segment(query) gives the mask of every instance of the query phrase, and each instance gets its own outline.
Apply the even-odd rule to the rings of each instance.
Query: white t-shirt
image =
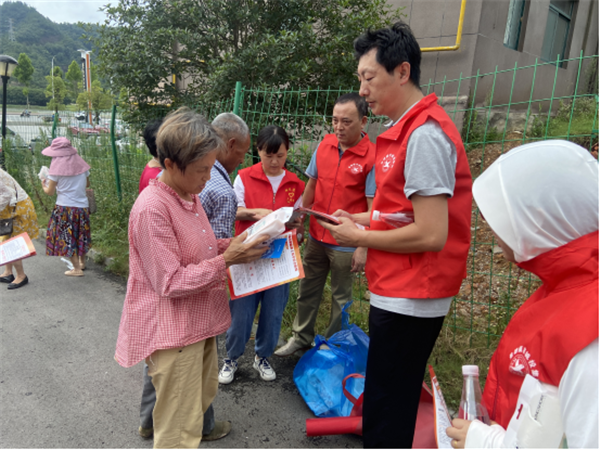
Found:
[[[239,175],[235,178],[233,187],[236,194],[237,199],[238,203],[238,207],[246,207],[245,200],[245,188],[242,180]],[[266,175],[271,184],[272,188],[272,194],[275,195],[285,175],[286,171],[285,170],[279,175],[275,177]],[[294,207],[298,207],[302,205],[302,199],[301,195],[294,206]]]
[[[49,175],[48,179],[57,182],[56,190],[57,194],[56,205],[68,207],[86,208],[90,206],[86,194],[87,179],[89,176],[89,170],[84,173],[73,176],[55,176]]]

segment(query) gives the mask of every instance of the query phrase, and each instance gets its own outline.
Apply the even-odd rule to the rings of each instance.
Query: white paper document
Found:
[[[295,231],[295,229],[280,236],[287,239],[282,255],[276,259],[260,259],[250,263],[233,265],[228,269],[230,293],[232,299],[238,298],[244,296],[265,290],[272,287],[290,282],[304,277],[304,273]]]
[[[446,429],[451,426],[451,418],[448,410],[440,387],[437,378],[431,365],[430,364],[429,369],[432,387],[434,403],[434,416],[436,439],[439,448],[453,448],[451,444],[452,439],[446,434]]]
[[[27,258],[36,254],[34,247],[27,233],[23,233],[6,241],[0,245],[0,266],[12,262]]]

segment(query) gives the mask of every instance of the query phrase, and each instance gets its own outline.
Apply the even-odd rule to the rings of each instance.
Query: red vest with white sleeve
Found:
[[[558,387],[563,374],[574,356],[598,338],[599,291],[598,274],[598,230],[518,265],[522,268],[538,276],[544,283],[517,311],[510,321],[491,360],[482,400],[489,412],[490,418],[506,429],[515,410],[520,390],[527,373],[542,382]]]
[[[315,190],[314,203],[312,209],[329,214],[334,213],[337,209],[342,209],[350,213],[358,213],[367,211],[368,207],[365,195],[366,179],[375,162],[375,146],[366,134],[357,145],[344,151],[340,158],[338,148],[339,142],[335,134],[327,134],[318,146],[316,161],[318,176]],[[311,215],[309,232],[312,237],[319,241],[334,245],[339,245],[328,231],[318,224],[315,217]]]
[[[381,250],[369,249],[366,267],[366,274],[371,291],[380,296],[424,299],[449,297],[458,293],[462,281],[466,276],[466,262],[470,244],[470,233],[472,198],[472,180],[464,147],[458,130],[443,108],[438,105],[436,94],[430,94],[422,99],[407,112],[398,123],[377,137],[375,172],[377,189],[372,208],[381,212],[413,212],[412,202],[403,194],[406,181],[404,173],[408,140],[412,132],[430,119],[435,120],[455,146],[457,157],[455,190],[453,197],[448,199],[448,236],[444,248],[439,252],[426,252],[405,254],[393,253]],[[389,230],[393,228],[380,221],[374,221],[371,216],[370,230]]]
[[[301,197],[305,187],[305,183],[294,174],[284,169],[285,174],[279,186],[276,194],[273,193],[272,185],[263,170],[261,161],[253,166],[240,170],[238,173],[244,185],[244,198],[247,209],[261,208],[270,209],[274,211],[282,207],[293,207],[297,200]],[[235,226],[235,234],[239,235],[256,222],[254,221],[236,221]]]

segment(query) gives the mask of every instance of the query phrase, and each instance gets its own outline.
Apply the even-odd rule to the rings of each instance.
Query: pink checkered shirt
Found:
[[[231,320],[226,291],[226,271],[225,260],[221,255],[229,245],[230,239],[216,240],[197,194],[192,196],[193,202],[184,201],[168,186],[157,180],[151,180],[149,186],[140,194],[131,211],[129,223],[130,271],[126,295],[118,335],[115,358],[121,366],[130,367],[146,358],[156,350],[186,346],[225,332],[229,327]]]

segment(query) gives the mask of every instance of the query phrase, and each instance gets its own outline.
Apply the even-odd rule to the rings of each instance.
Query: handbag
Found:
[[[86,189],[86,194],[89,204],[89,213],[92,214],[96,212],[97,211],[97,207],[95,197],[94,190],[92,189]]]
[[[10,236],[13,231],[13,224],[16,213],[17,206],[18,200],[18,191],[15,185],[16,201],[13,212],[13,217],[4,219],[0,219],[0,236],[6,236],[6,235]]]

